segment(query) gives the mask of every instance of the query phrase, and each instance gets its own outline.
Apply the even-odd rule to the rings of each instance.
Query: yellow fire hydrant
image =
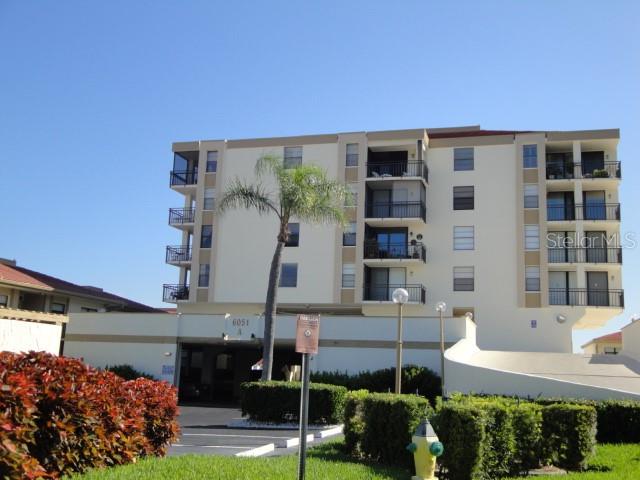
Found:
[[[416,475],[412,476],[412,480],[438,480],[434,475],[436,467],[436,458],[443,454],[444,449],[443,445],[439,440],[428,420],[424,419],[417,427],[412,438],[412,442],[406,447],[414,456]]]

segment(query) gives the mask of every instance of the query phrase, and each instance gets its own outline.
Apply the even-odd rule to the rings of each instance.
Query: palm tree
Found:
[[[315,224],[335,224],[343,226],[345,222],[344,206],[350,195],[344,184],[327,178],[327,173],[321,167],[309,164],[286,167],[281,158],[271,155],[266,155],[258,159],[254,170],[259,181],[266,176],[273,177],[277,191],[272,192],[260,183],[250,184],[236,178],[223,195],[218,206],[220,214],[236,208],[253,209],[262,215],[275,215],[279,223],[276,246],[270,267],[264,314],[265,321],[263,345],[263,368],[261,380],[271,380],[272,372],[275,326],[274,316],[277,306],[277,292],[280,275],[282,250],[289,237],[288,223],[292,219]]]

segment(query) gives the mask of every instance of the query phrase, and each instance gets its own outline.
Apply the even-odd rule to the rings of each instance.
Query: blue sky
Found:
[[[560,130],[620,127],[622,137],[618,154],[623,164],[623,233],[640,229],[637,186],[640,170],[636,149],[640,139],[640,74],[639,1],[564,1],[350,1],[298,2],[37,1],[0,0],[0,189],[3,207],[0,216],[0,256],[18,259],[19,264],[82,284],[92,284],[152,305],[161,305],[161,284],[176,280],[176,268],[164,265],[164,246],[177,243],[178,233],[167,226],[167,209],[180,204],[180,197],[168,188],[171,141],[301,134],[327,132],[481,124],[485,128]],[[628,311],[603,329],[576,334],[575,343],[620,327],[633,312],[639,311],[640,251],[625,251],[624,280]]]

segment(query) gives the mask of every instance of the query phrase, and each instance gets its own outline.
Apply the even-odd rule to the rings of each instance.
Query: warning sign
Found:
[[[319,329],[320,315],[301,314],[297,316],[296,343],[295,349],[297,353],[317,354],[318,350],[319,336]]]

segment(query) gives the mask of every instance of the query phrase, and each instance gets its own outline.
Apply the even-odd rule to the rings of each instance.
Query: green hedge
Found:
[[[542,413],[543,420],[542,427],[542,436],[544,440],[546,453],[554,465],[570,470],[581,470],[585,469],[590,458],[595,454],[597,417],[595,408],[587,405],[579,405],[564,403],[549,405],[543,408]]]
[[[248,416],[251,420],[277,423],[299,421],[301,383],[296,382],[270,381],[268,382],[248,382],[241,384],[241,404],[242,414]],[[309,390],[309,424],[336,424],[342,421],[347,389],[340,386],[311,383]]]
[[[511,419],[514,432],[515,448],[512,472],[515,474],[521,474],[537,467],[542,463],[546,463],[542,446],[542,406],[534,403],[522,402],[518,402],[513,407],[511,411],[512,415]]]
[[[349,374],[345,372],[315,372],[311,374],[312,381],[328,384],[341,385],[352,391],[357,390],[366,390],[373,392],[385,393],[394,391],[395,383],[395,367],[372,371],[363,371],[356,374]],[[425,367],[414,365],[405,365],[402,370],[402,392],[409,394],[416,394],[426,397],[433,403],[436,397],[441,394],[440,385],[440,377],[433,371]]]
[[[433,413],[431,406],[425,398],[416,395],[375,393],[369,393],[365,391],[353,392],[348,396],[345,411],[345,446],[350,454],[382,463],[411,467],[413,463],[412,456],[406,449],[418,424]]]

